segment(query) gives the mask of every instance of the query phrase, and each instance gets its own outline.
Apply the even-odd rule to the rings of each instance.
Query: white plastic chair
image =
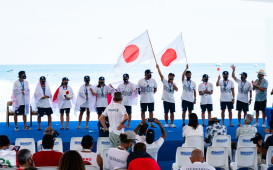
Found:
[[[251,142],[251,138],[254,138],[254,135],[240,135],[238,139],[237,148],[240,147],[256,147],[256,146],[253,142],[252,140]]]
[[[108,157],[108,153],[110,149],[111,148],[105,148],[107,149],[103,149],[102,153],[103,163],[103,169],[108,170],[109,168]]]
[[[257,156],[257,148],[255,147],[238,147],[236,151],[235,158],[235,162],[232,162],[230,165],[231,169],[233,170],[237,170],[239,168],[250,168],[256,170],[258,169],[257,164],[258,163]]]
[[[39,170],[57,170],[59,168],[56,166],[50,166],[46,167],[35,167]]]
[[[77,150],[82,150],[81,141],[82,141],[82,137],[72,137],[71,139],[70,146],[70,150],[74,150],[79,151]]]
[[[88,170],[97,170],[99,169],[95,166],[89,165],[85,165],[85,169]]]
[[[179,170],[182,166],[186,166],[192,164],[191,159],[190,161],[191,154],[194,149],[197,149],[194,147],[178,147],[176,151],[176,154],[175,163],[172,164],[172,169],[175,170]]]
[[[273,167],[273,164],[271,164],[271,160],[273,153],[273,146],[270,146],[267,151],[266,158],[266,164],[261,164],[261,170],[266,170],[270,167]]]
[[[110,142],[109,137],[99,137],[97,141],[97,154],[102,155],[102,153],[103,149],[110,148]]]
[[[273,134],[266,134],[264,138],[264,143],[268,137],[272,135]]]
[[[181,146],[184,147],[194,147],[201,150],[204,155],[204,140],[203,136],[187,136],[186,139],[185,143]]]
[[[61,138],[55,138],[55,142],[54,145],[53,150],[60,152],[64,153],[63,152],[63,143]],[[42,144],[42,140],[39,140],[37,143],[37,151],[41,151],[43,148]]]
[[[208,147],[206,155],[206,162],[211,166],[216,167],[214,168],[219,168],[227,170],[229,170],[228,155],[228,148],[226,147],[218,147],[210,146],[212,147]]]
[[[16,138],[15,143],[16,146],[20,146],[20,150],[22,149],[26,149],[30,150],[33,155],[35,152],[35,142],[33,138]]]
[[[227,147],[228,151],[228,155],[232,161],[232,159],[231,152],[232,154],[231,145],[231,136],[229,135],[216,135],[218,136],[214,136],[212,143],[212,146],[215,147]]]

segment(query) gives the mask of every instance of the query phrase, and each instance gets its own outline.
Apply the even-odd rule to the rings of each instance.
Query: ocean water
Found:
[[[0,65],[0,110],[0,121],[5,121],[6,106],[6,102],[10,100],[12,91],[13,82],[18,79],[18,72],[22,70],[26,71],[27,76],[27,80],[30,84],[31,96],[33,95],[36,86],[39,80],[40,76],[46,76],[53,94],[60,84],[63,77],[69,77],[69,84],[73,89],[76,94],[79,88],[83,83],[83,77],[88,74],[91,78],[91,84],[97,84],[99,76],[104,76],[106,84],[114,83],[112,84],[117,87],[117,82],[122,81],[122,76],[115,77],[112,69],[113,65],[109,64],[87,64],[85,65]],[[219,87],[215,87],[218,75],[222,75],[222,71],[229,71],[231,80],[232,69],[230,68],[231,63],[224,63],[220,66],[219,66],[214,63],[197,63],[193,64],[189,64],[189,69],[192,73],[192,80],[196,82],[197,87],[201,83],[202,75],[207,74],[210,76],[209,81],[213,83],[215,89],[214,90],[213,98],[214,108],[212,115],[220,118],[220,92]],[[158,90],[155,96],[155,107],[154,116],[160,119],[164,119],[163,108],[163,103],[161,99],[162,92],[163,90],[161,81],[156,68],[152,65],[148,64],[140,64],[127,72],[130,76],[130,81],[137,84],[138,80],[144,77],[144,72],[146,69],[150,69],[154,72],[152,76],[158,83]],[[178,86],[179,90],[175,93],[176,107],[175,119],[181,119],[181,103],[182,85],[181,81],[182,73],[185,68],[185,64],[174,64],[171,70],[167,70],[164,75],[167,79],[168,71],[172,72],[176,75],[174,81]],[[245,63],[235,64],[236,68],[236,76],[240,78],[239,75],[243,71],[248,73],[248,81],[254,80],[258,77],[256,72],[260,69],[265,69],[265,63]],[[140,120],[140,107],[139,104],[133,107],[133,111],[132,120]],[[194,111],[201,119],[200,101],[200,97],[197,93],[197,102],[194,107]],[[97,113],[91,113],[91,120],[97,120]],[[71,114],[71,120],[78,120],[78,118],[73,114]],[[58,121],[60,118],[55,115],[53,117],[53,121]],[[254,102],[250,107],[250,113],[253,113]],[[237,97],[237,85],[235,82],[235,93]],[[237,118],[237,114],[235,110],[233,110],[234,117]],[[269,95],[268,104],[272,103]],[[253,100],[255,97],[255,93],[253,93]],[[218,66],[221,71],[217,71]],[[271,90],[267,90],[269,94]],[[147,112],[145,116],[149,116]],[[43,120],[47,119],[45,116]],[[19,121],[22,121],[20,117]]]

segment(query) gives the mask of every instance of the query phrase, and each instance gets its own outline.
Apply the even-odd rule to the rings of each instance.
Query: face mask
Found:
[[[151,78],[153,76],[150,74],[149,73],[148,78]]]
[[[67,85],[69,83],[66,82],[64,83],[63,84],[63,85]]]
[[[26,75],[22,77],[24,78],[22,79],[26,79]]]
[[[192,77],[187,77],[188,82],[191,78]]]
[[[244,81],[246,79],[243,77],[241,77],[241,80]]]
[[[173,81],[173,79],[169,79],[169,81]]]
[[[260,79],[262,77],[259,75],[257,75],[258,79]]]
[[[226,79],[227,81],[228,77],[223,77],[225,81]]]
[[[103,85],[105,83],[103,82],[99,82],[99,85]]]
[[[128,79],[123,79],[124,82],[128,82]]]
[[[84,81],[88,84],[89,84],[90,80],[88,80]]]
[[[208,82],[208,79],[205,79],[202,81],[207,82]]]
[[[41,81],[41,84],[45,84],[45,81]]]

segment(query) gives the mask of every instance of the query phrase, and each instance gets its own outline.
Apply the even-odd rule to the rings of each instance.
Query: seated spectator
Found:
[[[58,170],[85,170],[85,166],[83,160],[81,156],[77,151],[71,150],[70,151],[66,151],[61,158],[59,163]]]
[[[6,135],[1,135],[0,138],[0,159],[1,159],[5,160],[0,162],[4,162],[2,164],[2,165],[7,164],[4,166],[9,167],[15,167],[19,165],[16,162],[16,151],[11,149],[10,146],[10,141]]]
[[[116,168],[127,168],[127,158],[129,154],[128,150],[129,151],[130,151],[132,146],[136,139],[136,134],[132,131],[126,131],[125,133],[121,133],[119,137],[120,139],[120,146],[119,146],[116,148],[111,148],[108,153],[108,161],[110,170],[114,170]]]
[[[33,161],[31,151],[27,149],[22,149],[18,152],[17,157],[19,164],[19,169],[17,170],[25,169],[31,167],[35,167],[35,165]]]
[[[199,169],[202,170],[200,169],[207,170],[215,170],[215,168],[209,165],[205,162],[204,161],[204,157],[202,151],[198,149],[195,149],[194,151],[193,149],[190,159],[192,163],[192,164],[186,166],[182,166],[181,170],[195,170]]]
[[[109,131],[103,127],[100,121],[98,121],[98,125],[97,123],[99,132],[99,137],[109,137]],[[109,124],[108,117],[105,117],[105,124],[107,128],[109,128]]]
[[[135,144],[134,148],[134,152],[130,153],[127,160],[128,170],[148,170],[146,169],[153,170],[160,170],[160,168],[157,163],[146,151],[146,146],[144,143],[140,142],[136,144]]]
[[[136,134],[136,143],[140,142],[144,142],[146,140],[146,136],[145,136],[147,132],[148,126],[149,126],[146,121],[148,121],[146,120],[148,119],[144,120],[141,122],[139,124],[135,129],[134,131]]]
[[[94,145],[92,136],[88,135],[86,135],[82,138],[81,145],[83,149],[82,151],[79,151],[79,153],[82,157],[85,164],[86,165],[92,165],[97,167],[97,169],[103,170],[103,161],[101,156],[96,153],[92,152],[93,145],[93,143]]]
[[[254,119],[252,115],[251,114],[247,114],[245,117],[244,121],[244,125],[241,127],[237,128],[236,133],[236,138],[238,139],[240,135],[252,135],[254,136],[257,132],[257,128],[253,126],[251,126],[252,123]]]
[[[203,126],[198,124],[198,118],[196,114],[195,113],[191,113],[189,116],[189,121],[188,125],[184,126],[183,130],[183,134],[182,134],[184,138],[184,142],[185,141],[187,136],[202,136],[204,135],[203,130]]]
[[[166,139],[166,133],[164,129],[164,128],[159,120],[155,118],[154,121],[160,128],[162,136],[156,141],[155,140],[155,133],[153,129],[150,129],[147,131],[145,144],[147,149],[147,153],[149,153],[156,162],[157,160],[157,158],[158,152],[160,148],[163,144],[165,139]]]
[[[54,139],[52,135],[46,134],[48,135],[44,135],[42,142],[43,150],[39,152],[35,153],[34,152],[33,159],[34,162],[37,167],[50,166],[58,166],[60,160],[63,154],[64,153],[58,152],[53,150],[54,144],[55,139]]]
[[[207,144],[211,145],[212,141],[214,137],[214,136],[221,135],[227,135],[227,129],[225,125],[220,124],[220,120],[216,117],[209,119],[208,125],[206,129],[206,133],[205,137],[206,143],[209,143]]]

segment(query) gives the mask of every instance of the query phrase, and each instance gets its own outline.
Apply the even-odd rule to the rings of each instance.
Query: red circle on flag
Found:
[[[218,66],[217,71],[220,71],[220,68]]]
[[[161,61],[164,67],[165,65],[166,67],[170,65],[171,62],[177,59],[177,55],[175,50],[170,48],[166,50],[164,54],[163,54],[161,58]]]
[[[123,57],[126,63],[130,63],[134,61],[138,58],[139,54],[139,48],[135,45],[132,44],[132,45],[127,46],[123,53]]]

